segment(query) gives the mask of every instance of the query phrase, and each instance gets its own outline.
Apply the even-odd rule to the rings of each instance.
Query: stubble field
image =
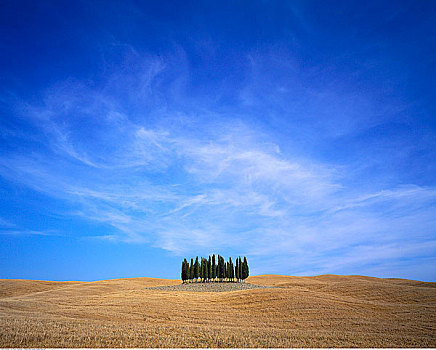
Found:
[[[169,285],[178,285],[181,281],[146,278],[123,279],[91,282],[51,282],[20,280],[0,280],[0,347],[258,347],[436,347],[436,283],[429,283],[397,279],[382,279],[360,276],[340,276],[328,275],[313,277],[298,277],[265,275],[249,277],[246,282],[258,285],[273,286],[281,288],[262,288],[221,292],[199,292],[153,289],[148,288]]]

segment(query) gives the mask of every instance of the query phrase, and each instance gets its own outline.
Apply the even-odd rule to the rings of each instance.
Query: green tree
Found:
[[[202,273],[202,281],[204,282],[206,280],[207,276],[207,261],[206,259],[202,257],[201,259],[202,263],[201,262],[202,269],[201,267]]]
[[[222,282],[225,277],[225,262],[223,257],[220,257],[221,263],[220,276]]]
[[[189,263],[185,258],[186,262],[186,278],[187,282],[189,282],[191,277],[190,276],[190,267]]]
[[[231,267],[230,260],[229,258],[228,265],[227,276],[229,282],[231,279]]]
[[[207,259],[205,257],[205,280],[208,281],[209,279],[209,264]]]
[[[203,279],[205,282],[208,278],[208,272],[207,259],[204,258],[203,261],[203,265],[204,265],[203,269],[204,269],[203,275]]]
[[[212,277],[212,267],[211,256],[209,256],[208,261],[208,279],[210,280]]]
[[[191,258],[190,267],[190,275],[189,277],[191,278],[189,278],[191,281],[192,282],[194,278],[194,265],[193,258]]]
[[[219,281],[219,277],[220,261],[220,257],[221,256],[217,255],[216,264],[216,277],[217,281]]]
[[[200,265],[199,272],[200,282],[202,282],[204,269],[203,259],[201,256],[200,261]]]
[[[225,276],[226,270],[225,272],[226,266],[225,261],[223,257],[222,266],[222,274],[221,278],[223,283],[225,280]]]
[[[198,258],[198,256],[197,256],[195,261],[194,268],[194,278],[196,281],[197,283],[197,280],[200,274],[199,267],[200,269]]]
[[[217,277],[221,283],[222,273],[221,257],[219,254],[217,257]]]
[[[238,264],[238,270],[240,271],[238,271],[240,282],[243,278],[242,269],[242,261],[241,257],[237,258],[239,259]]]
[[[242,272],[243,276],[242,277],[244,281],[249,275],[249,269],[247,260],[245,256],[244,255],[244,260],[242,266]]]
[[[181,272],[181,279],[184,284],[187,279],[187,272],[186,263],[186,259],[184,259],[183,263],[182,261]]]
[[[235,265],[231,257],[226,262],[221,255],[217,255],[213,254],[208,256],[208,258],[201,257],[191,258],[190,262],[185,258],[182,263],[181,276],[183,283],[188,282],[198,282],[198,278],[202,282],[218,281],[221,282],[236,282],[244,282],[249,275],[249,271],[248,262],[246,256],[242,260],[241,256],[235,259]]]
[[[185,280],[188,281],[190,277],[190,268],[189,263],[185,257],[184,261],[185,267]]]
[[[217,277],[218,281],[220,277],[221,265],[221,259],[219,254],[217,257]]]
[[[212,256],[212,276],[213,280],[215,280],[217,275],[217,271],[215,255],[214,253]]]

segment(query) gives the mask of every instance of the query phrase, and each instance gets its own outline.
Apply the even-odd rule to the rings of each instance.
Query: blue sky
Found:
[[[0,277],[55,280],[92,280],[138,276],[179,278],[181,259],[198,255],[248,256],[251,274],[273,273],[290,275],[355,274],[436,281],[436,144],[435,91],[436,3],[429,1],[207,1],[203,2],[91,1],[6,1],[1,5],[0,18]]]

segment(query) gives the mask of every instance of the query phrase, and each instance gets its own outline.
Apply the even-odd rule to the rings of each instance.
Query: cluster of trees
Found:
[[[191,257],[190,264],[185,257],[182,263],[181,276],[183,283],[192,282],[204,282],[237,282],[244,281],[249,275],[249,269],[246,257],[243,258],[237,257],[235,266],[231,258],[226,262],[222,256],[213,254],[208,259],[201,257],[199,261],[198,255],[195,260]]]

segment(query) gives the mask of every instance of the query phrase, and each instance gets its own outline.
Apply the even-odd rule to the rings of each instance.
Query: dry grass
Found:
[[[145,289],[147,287],[178,284],[180,281],[145,278],[126,279],[92,282],[52,282],[13,280],[0,280],[0,347],[436,347],[436,284],[396,279],[381,279],[359,276],[338,276],[296,277],[267,275],[251,277],[247,280],[253,284],[283,287],[275,289],[260,289],[215,293],[180,292]]]

